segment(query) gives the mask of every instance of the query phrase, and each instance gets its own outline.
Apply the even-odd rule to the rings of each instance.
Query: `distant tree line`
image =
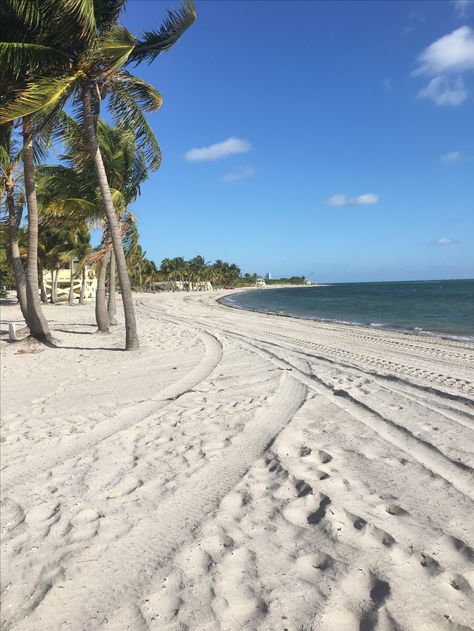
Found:
[[[207,262],[203,256],[198,255],[186,261],[184,257],[166,258],[162,261],[159,271],[160,280],[165,280],[172,284],[180,283],[181,286],[186,289],[193,289],[195,284],[211,282],[214,287],[234,287],[241,286],[246,284],[255,283],[256,275],[245,274],[242,278],[240,268],[234,263],[230,263],[219,259],[214,262]]]
[[[158,271],[151,261],[146,261],[147,267],[152,271],[153,280],[163,283],[165,280],[170,286],[178,284],[182,289],[194,289],[196,285],[210,282],[214,288],[235,288],[249,286],[255,286],[258,277],[257,273],[242,273],[240,268],[237,264],[224,261],[219,259],[214,262],[206,261],[203,256],[199,255],[187,260],[183,257],[164,258]],[[285,284],[290,285],[300,285],[305,283],[305,276],[291,276],[293,277],[265,280],[267,285]],[[149,274],[146,279],[150,284],[151,278]],[[143,287],[142,282],[138,285]],[[132,283],[134,277],[132,273]]]
[[[288,278],[284,278],[284,277],[276,279],[264,279],[267,285],[283,284],[294,285],[300,285],[305,283],[305,276],[293,276]]]

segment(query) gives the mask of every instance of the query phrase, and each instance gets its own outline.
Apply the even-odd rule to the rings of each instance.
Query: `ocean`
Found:
[[[474,280],[442,280],[436,281],[375,282],[365,283],[342,283],[316,286],[250,290],[223,298],[222,303],[238,308],[316,320],[329,321],[426,334],[438,335],[474,341]]]

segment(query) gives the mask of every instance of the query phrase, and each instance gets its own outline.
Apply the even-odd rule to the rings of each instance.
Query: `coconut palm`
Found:
[[[42,197],[51,218],[74,219],[80,222],[84,219],[95,220],[105,219],[105,214],[97,183],[96,174],[79,126],[69,118],[64,122],[62,137],[67,150],[61,157],[64,164],[40,168]],[[149,176],[145,157],[142,149],[138,149],[136,136],[133,131],[125,127],[112,127],[100,119],[97,124],[97,136],[110,186],[118,222],[126,224],[129,243],[136,227],[128,208],[139,195],[141,185]],[[115,283],[115,259],[113,248],[104,263],[105,269],[110,259],[109,291],[108,304],[109,324],[116,324]],[[107,230],[107,236],[100,250],[110,245],[110,234]],[[100,286],[97,298],[101,302],[106,293]],[[100,278],[105,283],[106,268]],[[101,314],[104,306],[100,305],[97,313]],[[99,331],[104,329],[98,321]],[[136,232],[136,242],[138,245],[138,232]]]
[[[67,34],[65,45],[54,43],[50,34],[35,44],[49,49],[43,55],[50,58],[50,70],[42,75],[40,67],[34,77],[24,85],[22,90],[0,107],[0,123],[26,117],[40,110],[47,119],[72,96],[85,132],[90,154],[93,158],[113,246],[122,294],[126,326],[126,348],[132,350],[139,347],[131,288],[120,236],[120,230],[96,133],[96,124],[100,110],[100,102],[107,94],[110,108],[117,122],[131,126],[136,132],[150,168],[155,168],[161,156],[143,112],[154,111],[161,106],[162,98],[155,88],[124,70],[124,66],[131,63],[151,62],[162,52],[170,48],[195,19],[194,4],[188,0],[178,12],[170,12],[159,30],[147,32],[140,41],[126,29],[117,25],[117,17],[124,0],[112,2],[81,0],[57,3],[52,0],[45,0],[43,12],[25,8],[25,0],[18,0],[12,4],[17,8],[15,19],[28,23],[29,28],[38,21],[42,22],[46,16],[51,22],[50,30],[58,34],[62,31]],[[13,60],[15,73],[21,72],[28,60],[35,57],[35,49],[27,43],[9,38],[0,43],[0,63]]]
[[[52,337],[41,309],[38,293],[38,269],[37,258],[38,236],[38,219],[34,175],[34,119],[27,114],[4,120],[1,114],[2,110],[9,101],[16,98],[27,80],[31,80],[37,72],[47,73],[65,63],[65,56],[46,44],[48,30],[52,27],[50,22],[39,19],[39,3],[22,0],[12,0],[0,3],[0,112],[1,124],[18,119],[22,119],[24,184],[28,214],[28,253],[26,279],[27,312],[26,317],[31,335],[42,341],[51,341]],[[18,264],[16,269],[21,273]]]
[[[26,322],[28,316],[25,271],[21,260],[18,237],[18,230],[21,220],[23,208],[23,194],[19,186],[21,179],[21,150],[14,138],[12,123],[0,127],[0,196],[5,203],[7,209],[10,255],[18,299],[23,316]]]

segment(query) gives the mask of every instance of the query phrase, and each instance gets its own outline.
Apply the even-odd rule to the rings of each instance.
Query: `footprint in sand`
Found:
[[[416,556],[419,558],[420,566],[424,567],[431,576],[435,576],[439,574],[443,571],[439,563],[434,558],[427,554],[423,552]]]
[[[375,538],[384,546],[389,547],[393,546],[396,542],[395,538],[390,534],[382,529],[376,527],[372,527],[372,533]]]
[[[319,551],[315,553],[302,556],[297,558],[295,564],[295,569],[303,580],[314,583],[320,582],[321,573],[326,571],[332,568],[334,564],[334,559],[328,554]]]
[[[16,502],[7,496],[1,504],[0,510],[2,517],[2,534],[9,533],[22,523],[25,521],[25,514],[23,508]]]
[[[56,503],[54,504],[42,504],[34,507],[27,511],[26,516],[26,522],[34,526],[50,526],[60,519],[60,504]]]
[[[323,450],[319,450],[319,457],[322,464],[326,464],[330,462],[332,460],[332,456],[330,454]]]
[[[466,560],[470,561],[474,561],[474,550],[470,546],[460,539],[453,536],[449,536],[448,539],[450,543],[454,546],[455,550],[461,554]]]
[[[455,574],[450,578],[450,583],[451,587],[457,591],[460,591],[467,595],[468,594],[472,594],[472,589],[469,583],[466,578],[459,574]]]
[[[127,477],[120,481],[118,485],[114,486],[112,490],[108,492],[106,499],[111,499],[125,496],[130,494],[143,485],[143,480],[133,477]]]
[[[319,506],[317,510],[311,513],[307,516],[307,520],[308,524],[315,525],[319,524],[320,521],[325,517],[327,508],[331,502],[331,499],[327,496],[321,493],[321,498]]]
[[[349,519],[352,523],[353,526],[356,530],[363,531],[367,524],[367,521],[360,517],[346,510],[344,511]]]
[[[390,586],[388,582],[375,577],[374,578],[373,586],[370,591],[370,596],[371,602],[368,610],[364,612],[360,620],[359,631],[373,631],[377,625],[380,607],[385,603],[390,594]]]
[[[303,480],[299,480],[295,481],[295,488],[297,492],[297,497],[300,498],[313,493],[313,490],[311,486]]]
[[[97,534],[99,526],[99,520],[101,516],[95,509],[90,508],[81,510],[72,517],[69,524],[68,534],[68,538],[71,543],[88,540],[93,538]]]
[[[396,504],[390,504],[385,506],[385,511],[389,514],[395,516],[400,516],[409,515],[408,511]]]

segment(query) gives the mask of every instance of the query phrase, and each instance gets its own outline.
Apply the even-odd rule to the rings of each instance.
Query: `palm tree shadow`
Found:
[[[68,333],[76,335],[93,335],[96,333],[93,331],[79,331],[64,329],[55,329],[55,331],[60,332]]]
[[[92,352],[95,351],[108,351],[125,352],[125,348],[107,347],[91,347],[69,346],[55,346],[55,348],[62,350],[75,350]]]

